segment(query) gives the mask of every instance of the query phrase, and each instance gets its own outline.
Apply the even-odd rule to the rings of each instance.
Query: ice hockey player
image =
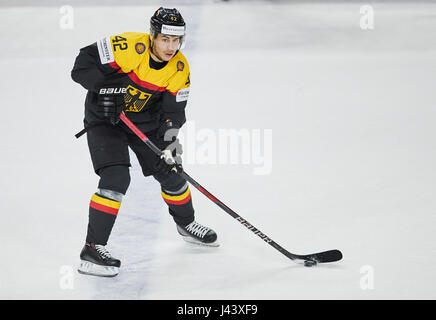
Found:
[[[176,230],[186,241],[207,246],[218,246],[216,231],[195,222],[194,213],[189,185],[176,171],[182,170],[180,156],[181,148],[177,138],[177,132],[185,122],[185,108],[189,94],[190,76],[188,61],[180,51],[184,43],[186,27],[184,20],[178,10],[160,7],[150,19],[150,33],[128,32],[105,38],[81,49],[76,59],[71,73],[72,79],[88,90],[85,102],[84,130],[80,133],[86,132],[89,149],[95,173],[99,176],[98,191],[92,195],[89,207],[89,219],[85,245],[80,254],[81,261],[78,271],[83,274],[102,276],[116,276],[119,272],[120,260],[113,258],[105,247],[107,243],[123,199],[130,182],[129,167],[131,167],[128,147],[135,153],[144,176],[153,176],[161,185],[161,193],[176,224]],[[164,152],[164,156],[158,157],[118,118],[122,111],[126,112],[127,117]]]

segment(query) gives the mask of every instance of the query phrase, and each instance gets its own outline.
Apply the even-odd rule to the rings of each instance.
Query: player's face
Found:
[[[164,61],[169,61],[174,55],[179,47],[180,41],[180,37],[178,36],[172,36],[168,35],[158,34],[158,35],[154,41],[154,45],[153,47],[158,57]]]

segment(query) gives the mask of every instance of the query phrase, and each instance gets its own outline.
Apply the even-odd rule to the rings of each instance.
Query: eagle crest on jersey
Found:
[[[149,93],[144,92],[129,85],[127,88],[125,96],[126,107],[126,111],[133,112],[140,112],[144,107],[147,102],[151,96],[151,94]]]
[[[101,64],[108,64],[119,73],[127,73],[133,84],[127,86],[126,103],[128,112],[141,112],[147,103],[153,103],[159,99],[163,93],[168,92],[172,96],[175,104],[171,108],[178,108],[177,104],[188,100],[190,83],[189,76],[189,66],[187,60],[179,50],[174,56],[163,68],[157,70],[150,67],[150,35],[145,33],[128,32],[105,38],[97,42]]]

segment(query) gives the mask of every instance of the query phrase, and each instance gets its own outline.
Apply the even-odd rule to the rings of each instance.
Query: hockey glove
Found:
[[[101,88],[99,91],[97,104],[98,108],[98,112],[105,118],[113,125],[118,124],[120,120],[120,116],[121,112],[125,109],[125,100],[126,88],[118,87],[120,88],[107,87],[109,88]]]
[[[157,163],[156,170],[161,173],[164,174],[170,173],[172,171],[176,172],[175,173],[183,171],[181,160],[182,147],[177,138],[173,143],[172,143],[164,150]]]

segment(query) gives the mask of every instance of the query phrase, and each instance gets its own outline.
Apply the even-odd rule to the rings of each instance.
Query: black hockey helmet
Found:
[[[183,46],[185,38],[186,25],[184,20],[182,16],[179,11],[175,8],[172,9],[160,7],[153,15],[150,20],[150,33],[152,38],[156,38],[159,33],[167,35],[180,36],[180,48]]]

